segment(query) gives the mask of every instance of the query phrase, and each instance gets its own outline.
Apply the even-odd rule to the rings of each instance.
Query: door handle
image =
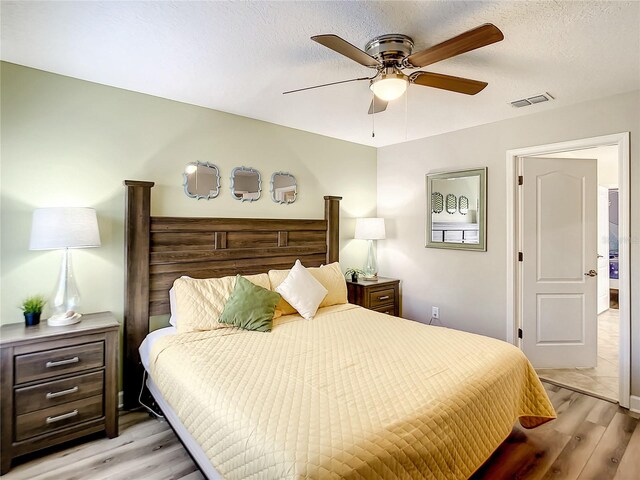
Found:
[[[597,258],[603,258],[604,256],[599,254],[598,253]]]
[[[584,274],[586,276],[593,277],[597,276],[597,272],[594,270],[592,269],[588,272]]]

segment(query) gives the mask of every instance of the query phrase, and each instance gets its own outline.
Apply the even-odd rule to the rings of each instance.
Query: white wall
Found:
[[[152,190],[152,215],[302,218],[323,218],[324,195],[342,195],[341,258],[344,267],[361,264],[367,249],[353,241],[354,217],[375,215],[376,151],[372,148],[229,114],[61,76],[2,62],[1,67],[1,268],[1,323],[23,322],[18,305],[25,296],[40,293],[48,296],[54,288],[60,263],[60,251],[28,251],[32,210],[46,206],[91,206],[97,209],[103,247],[73,251],[75,270],[85,312],[111,310],[121,320],[123,309],[124,179],[155,181],[156,185]],[[217,164],[222,176],[220,197],[209,201],[187,198],[184,193],[182,173],[186,164],[199,160]],[[260,169],[263,180],[263,193],[259,201],[242,203],[232,198],[229,188],[231,168],[244,165]],[[289,206],[272,203],[269,192],[269,180],[273,171],[288,171],[298,179],[298,200]]]
[[[632,292],[640,292],[640,150],[637,146],[640,136],[640,90],[629,93],[494,123],[378,149],[378,216],[386,218],[388,239],[378,242],[378,259],[381,275],[401,278],[404,317],[426,322],[430,317],[431,305],[439,306],[442,324],[452,327],[504,339],[506,335],[506,225],[505,210],[506,150],[628,131],[631,131],[631,232]],[[472,168],[488,166],[487,253],[425,248],[425,174],[433,170]],[[632,393],[640,396],[640,295],[632,295]]]

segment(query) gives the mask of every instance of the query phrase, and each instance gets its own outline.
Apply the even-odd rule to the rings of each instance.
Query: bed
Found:
[[[530,429],[556,417],[534,370],[519,349],[498,340],[405,320],[346,304],[322,308],[311,322],[293,313],[275,320],[272,333],[250,332],[233,328],[182,334],[164,329],[147,338],[149,314],[168,313],[168,288],[179,275],[214,277],[238,273],[246,275],[290,267],[297,257],[308,267],[337,261],[339,230],[339,197],[325,197],[325,220],[197,219],[150,217],[150,182],[127,182],[127,283],[125,325],[125,405],[134,408],[145,367],[149,373],[148,388],[207,478],[468,478],[491,454],[510,433],[515,420]]]

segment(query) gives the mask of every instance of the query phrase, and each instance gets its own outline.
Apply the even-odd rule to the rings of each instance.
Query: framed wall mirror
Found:
[[[204,199],[211,199],[218,196],[220,189],[220,178],[218,166],[204,162],[193,162],[187,164],[183,173],[184,181],[183,185],[185,193],[189,198]]]
[[[258,170],[245,166],[233,168],[231,176],[231,193],[233,198],[237,200],[250,202],[258,200],[261,194],[261,176]]]
[[[426,174],[426,239],[425,246],[431,248],[459,249],[477,251],[486,251],[486,203],[487,167],[474,169],[460,170]],[[442,203],[442,198],[446,199],[444,209]]]
[[[273,201],[280,204],[286,204],[295,203],[297,196],[297,182],[295,177],[289,173],[281,172],[272,173],[271,180],[271,196]]]

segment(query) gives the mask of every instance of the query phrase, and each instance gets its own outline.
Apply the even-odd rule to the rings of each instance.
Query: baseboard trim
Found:
[[[639,413],[640,413],[640,396],[631,395],[630,398],[630,404],[629,409],[634,412]]]
[[[118,409],[121,410],[123,409],[123,391],[119,391],[118,394]]]

